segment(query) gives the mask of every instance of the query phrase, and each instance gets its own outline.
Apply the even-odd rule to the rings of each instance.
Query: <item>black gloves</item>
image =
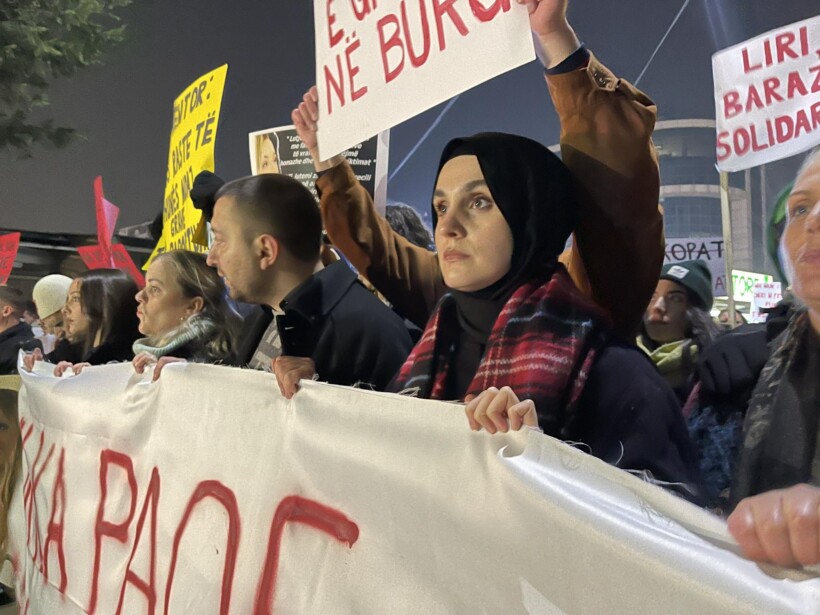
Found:
[[[749,400],[760,373],[769,357],[768,341],[765,326],[745,325],[717,339],[704,352],[700,360],[699,371],[701,383],[701,405],[709,405],[722,402],[730,402],[735,406],[745,406]]]

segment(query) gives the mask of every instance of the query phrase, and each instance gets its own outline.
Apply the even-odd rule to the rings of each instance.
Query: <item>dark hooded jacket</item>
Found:
[[[30,326],[24,322],[20,322],[7,329],[0,333],[0,375],[8,375],[17,373],[17,363],[19,351],[23,345],[34,337]]]

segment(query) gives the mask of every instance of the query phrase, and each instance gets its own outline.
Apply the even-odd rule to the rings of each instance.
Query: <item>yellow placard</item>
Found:
[[[207,252],[207,236],[201,212],[194,207],[189,195],[195,177],[202,170],[214,171],[214,154],[219,115],[228,66],[225,64],[202,76],[189,85],[174,101],[173,112],[173,127],[171,133],[163,211],[163,234],[145,265],[145,270],[158,254],[175,249],[185,249],[200,252]]]

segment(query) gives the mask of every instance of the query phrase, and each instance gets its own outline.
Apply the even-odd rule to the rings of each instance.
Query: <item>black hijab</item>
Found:
[[[449,293],[454,298],[459,331],[453,331],[454,361],[452,395],[458,398],[469,383],[479,364],[494,324],[508,299],[520,285],[536,277],[548,277],[574,228],[578,213],[572,177],[561,160],[540,143],[524,137],[502,133],[480,133],[473,136],[453,139],[445,147],[439,163],[436,182],[443,166],[457,156],[472,155],[476,157],[490,192],[511,230],[513,238],[513,252],[509,271],[499,280],[486,288],[473,292],[463,292],[451,289]],[[438,220],[433,207],[434,229]]]

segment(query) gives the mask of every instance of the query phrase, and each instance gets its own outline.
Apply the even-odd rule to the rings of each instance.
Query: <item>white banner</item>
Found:
[[[774,30],[714,54],[712,60],[715,92],[717,134],[717,162],[721,171],[739,171],[797,154],[820,144],[820,26],[820,15],[812,18]]]
[[[20,415],[24,443],[23,470],[11,512],[12,557],[17,570],[22,614],[90,613],[256,614],[269,613],[442,614],[461,613],[820,613],[820,579],[807,573],[760,567],[735,554],[723,522],[677,497],[571,447],[532,431],[496,437],[468,430],[462,407],[309,382],[291,402],[280,397],[271,374],[213,366],[174,364],[167,366],[157,384],[123,364],[88,368],[80,376],[58,379],[39,373],[24,376]]]
[[[319,93],[319,120],[318,143],[322,159],[326,159],[466,90],[535,58],[526,8],[512,0],[403,0],[399,2],[368,0],[314,0],[316,59],[316,82]]]

